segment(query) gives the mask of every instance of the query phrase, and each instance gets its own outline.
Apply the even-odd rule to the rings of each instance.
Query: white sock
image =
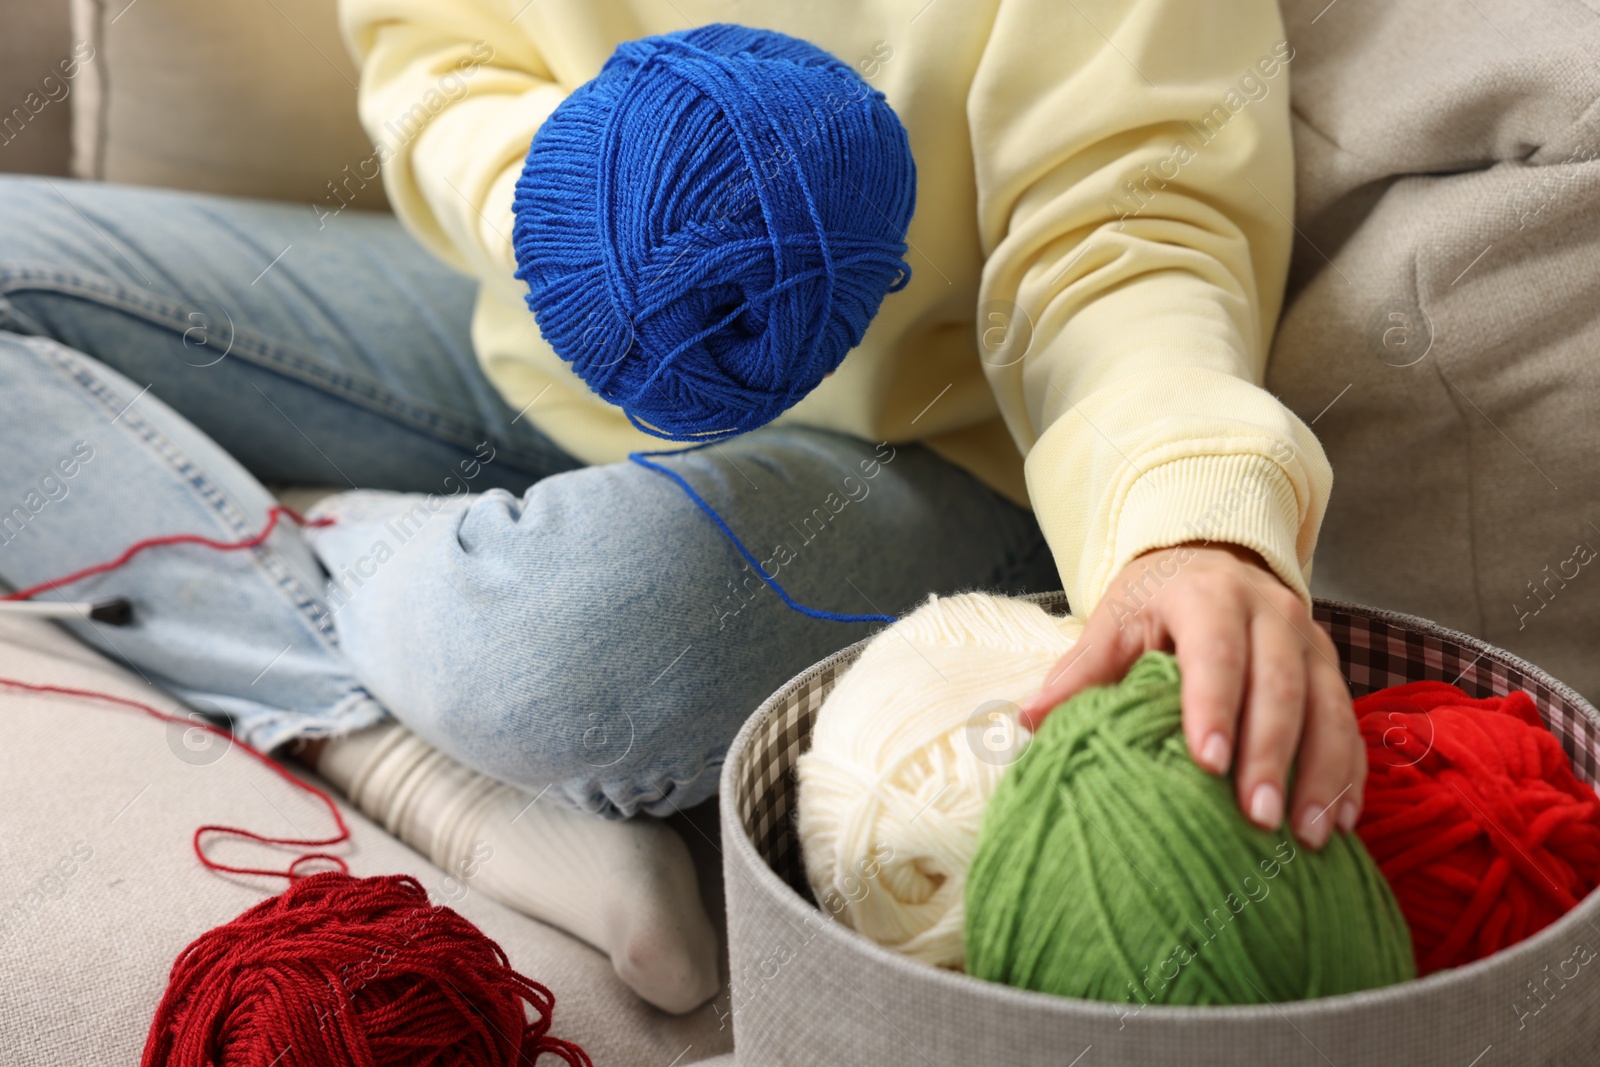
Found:
[[[710,998],[718,988],[716,936],[704,911],[691,858],[681,838],[667,825],[649,817],[609,820],[573,810],[549,798],[539,799],[457,763],[393,722],[323,743],[315,769],[362,811],[457,878],[503,904],[570,933],[608,954],[618,975],[645,1000],[667,1012],[685,1013]]]

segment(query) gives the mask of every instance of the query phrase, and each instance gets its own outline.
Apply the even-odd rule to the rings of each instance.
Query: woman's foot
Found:
[[[307,752],[308,762],[362,811],[457,878],[499,902],[578,937],[608,954],[618,975],[646,1001],[669,1012],[685,1013],[710,998],[719,986],[716,936],[704,910],[689,852],[675,831],[651,817],[609,820],[575,811],[547,798],[529,795],[456,763],[396,723],[324,742]]]

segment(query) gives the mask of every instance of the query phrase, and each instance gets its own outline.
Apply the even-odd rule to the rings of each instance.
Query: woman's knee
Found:
[[[581,508],[559,492],[486,493],[411,528],[405,544],[395,544],[394,516],[368,515],[342,532],[345,556],[363,550],[371,576],[339,605],[335,623],[357,673],[400,720],[460,761],[533,792],[549,788],[585,809],[626,814],[698,802],[712,793],[719,754],[742,716],[711,712],[718,685],[714,675],[684,666],[714,617],[694,560],[666,567],[651,557],[662,548],[654,539],[675,534],[635,512],[629,522],[606,518],[603,498]],[[381,564],[366,543],[392,545]],[[336,573],[340,554],[329,552],[323,559]]]
[[[637,632],[620,618],[581,617],[582,598],[561,610],[548,611],[534,626],[526,615],[505,619],[479,618],[423,654],[425,684],[392,710],[414,729],[468,765],[536,794],[547,791],[587,811],[627,815],[643,810],[661,813],[705,799],[713,791],[721,751],[737,722],[718,723],[714,714],[697,719],[683,712],[712,696],[678,684],[658,700],[637,650],[658,635]]]

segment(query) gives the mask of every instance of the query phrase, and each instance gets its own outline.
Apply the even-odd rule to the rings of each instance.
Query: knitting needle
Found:
[[[80,619],[86,617],[90,620],[120,626],[129,624],[132,620],[132,604],[127,598],[117,597],[93,602],[13,601],[0,599],[0,615],[9,614],[48,618],[63,618]]]

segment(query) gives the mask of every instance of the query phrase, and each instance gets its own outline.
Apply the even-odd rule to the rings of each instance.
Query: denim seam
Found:
[[[23,341],[41,350],[41,354],[65,373],[117,421],[125,423],[128,432],[137,436],[196,492],[220,521],[243,539],[255,533],[241,508],[208,479],[202,469],[158,429],[133,410],[131,401],[119,408],[120,399],[92,370],[90,366],[64,353],[72,351],[55,342],[25,337]],[[248,550],[255,564],[286,598],[326,649],[336,652],[339,646],[329,614],[312,591],[306,589],[275,550],[264,544]]]
[[[444,442],[460,447],[476,446],[483,436],[478,429],[443,412],[405,401],[377,385],[344,373],[334,373],[288,347],[233,325],[232,350],[255,365],[327,391]],[[9,266],[0,268],[0,295],[24,291],[53,291],[69,297],[88,300],[136,316],[181,335],[191,327],[178,303],[150,298],[108,282],[99,282],[57,269]],[[516,451],[509,442],[488,433],[492,444],[513,455]]]
[[[364,689],[357,686],[326,710],[312,714],[290,711],[264,715],[251,721],[249,736],[243,738],[251,747],[262,752],[270,752],[282,745],[295,740],[335,737],[372,727],[389,720],[390,716],[386,709]]]
[[[714,752],[700,759],[697,770],[686,778],[667,771],[650,779],[634,779],[627,782],[631,795],[619,799],[612,795],[613,791],[595,781],[593,791],[585,790],[590,799],[597,795],[601,798],[597,813],[604,815],[610,810],[629,818],[641,810],[651,814],[666,814],[683,809],[672,799],[708,776],[718,777],[726,756],[725,748],[720,752]]]

